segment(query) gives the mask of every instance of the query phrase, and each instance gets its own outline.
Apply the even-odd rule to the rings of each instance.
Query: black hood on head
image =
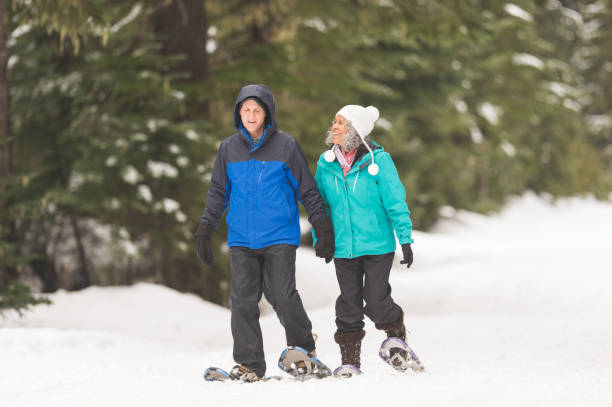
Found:
[[[236,100],[234,115],[234,125],[237,130],[242,125],[239,110],[241,103],[250,98],[257,98],[259,102],[263,102],[267,108],[266,114],[270,116],[266,118],[266,123],[270,123],[270,128],[272,131],[276,129],[275,112],[275,108],[273,96],[271,92],[267,86],[262,84],[245,85],[240,91]]]

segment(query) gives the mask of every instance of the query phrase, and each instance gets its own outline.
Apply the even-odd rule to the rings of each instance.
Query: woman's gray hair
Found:
[[[355,129],[352,125],[350,121],[347,121],[345,125],[347,129],[347,133],[346,133],[342,142],[340,145],[343,151],[348,152],[353,150],[358,147],[362,142],[361,138]],[[334,144],[332,140],[334,138],[330,127],[327,132],[325,143],[331,148]],[[364,138],[367,142],[368,137]]]

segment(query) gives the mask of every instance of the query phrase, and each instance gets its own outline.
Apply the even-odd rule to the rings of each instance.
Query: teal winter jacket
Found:
[[[406,203],[405,191],[390,155],[380,146],[373,143],[375,147],[374,152],[375,162],[379,167],[378,175],[372,176],[368,171],[368,166],[372,160],[369,153],[362,156],[352,167],[345,177],[338,161],[327,162],[322,154],[318,161],[315,179],[326,208],[333,222],[336,249],[334,258],[351,258],[367,255],[374,255],[394,252],[396,247],[395,232],[400,244],[413,243],[410,212]]]

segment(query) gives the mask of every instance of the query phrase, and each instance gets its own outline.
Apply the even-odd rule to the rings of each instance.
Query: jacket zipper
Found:
[[[261,166],[259,175],[257,183],[259,184],[260,182],[263,171],[264,166],[266,162],[264,161],[262,161],[262,166]]]

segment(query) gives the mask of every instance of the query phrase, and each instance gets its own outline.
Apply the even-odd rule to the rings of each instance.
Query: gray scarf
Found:
[[[339,145],[334,145],[331,150],[333,151],[338,161],[342,168],[350,168],[351,165],[347,162],[341,150]]]

